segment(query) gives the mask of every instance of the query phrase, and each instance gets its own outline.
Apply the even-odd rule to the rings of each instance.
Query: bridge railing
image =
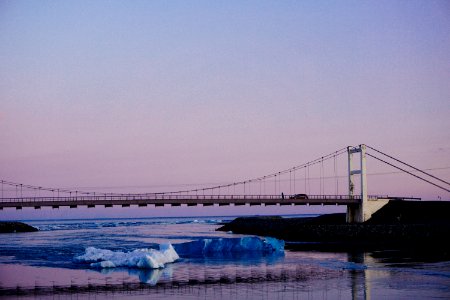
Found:
[[[0,198],[0,203],[18,203],[41,202],[72,202],[95,201],[120,201],[153,200],[207,200],[276,200],[285,201],[288,200],[296,200],[300,199],[305,201],[312,200],[358,200],[362,198],[358,195],[353,196],[345,195],[309,195],[300,197],[293,195],[266,195],[194,195],[172,194],[127,194],[123,195],[99,195],[59,197],[38,197],[6,198]],[[381,196],[371,195],[368,200],[375,200],[381,198],[385,198],[388,196]]]

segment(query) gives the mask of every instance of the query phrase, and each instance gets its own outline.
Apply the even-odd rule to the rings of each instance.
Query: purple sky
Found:
[[[366,143],[448,180],[450,174],[450,3],[445,1],[229,1],[0,1],[0,179],[40,186],[80,188],[109,192],[132,191],[146,192],[157,187],[171,189],[184,184],[227,183],[263,175],[294,166],[347,146]],[[369,193],[450,199],[449,194],[407,176],[394,174],[369,176]],[[40,212],[0,210],[0,218],[20,218],[39,216]],[[369,161],[369,173],[389,172],[393,170]],[[167,209],[148,214],[170,214]],[[343,166],[339,172],[344,177],[347,171]],[[100,216],[105,210],[96,210]]]

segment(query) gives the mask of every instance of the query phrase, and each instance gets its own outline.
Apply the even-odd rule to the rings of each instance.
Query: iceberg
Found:
[[[260,237],[243,237],[241,238],[225,238],[203,239],[174,245],[177,252],[182,256],[208,256],[213,255],[244,254],[256,254],[265,255],[275,253],[284,253],[284,241],[269,237],[262,238]]]
[[[233,238],[220,238],[202,239],[184,243],[173,245],[169,243],[159,245],[159,249],[138,249],[127,252],[89,247],[85,249],[85,253],[74,258],[75,262],[84,263],[89,263],[92,268],[106,269],[110,268],[125,267],[143,269],[164,269],[166,264],[175,262],[180,259],[180,255],[184,257],[215,256],[233,256],[242,257],[246,255],[257,256],[263,256],[273,254],[284,254],[284,241],[268,237],[263,238],[262,237],[251,237]]]
[[[159,250],[155,249],[138,249],[128,252],[106,250],[93,247],[89,247],[85,249],[85,254],[75,257],[75,261],[89,263],[92,268],[98,268],[132,267],[143,269],[155,269],[164,268],[166,263],[172,263],[178,260],[179,256],[171,244],[159,244]]]

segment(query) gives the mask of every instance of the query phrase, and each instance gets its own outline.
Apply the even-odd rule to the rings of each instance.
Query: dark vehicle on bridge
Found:
[[[290,196],[289,199],[308,199],[308,195],[306,194],[297,194]]]

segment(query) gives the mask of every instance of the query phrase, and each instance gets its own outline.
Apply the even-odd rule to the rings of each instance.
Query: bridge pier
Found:
[[[377,198],[379,199],[369,200],[364,203],[351,204],[347,204],[346,219],[347,223],[362,223],[370,219],[374,213],[380,209],[387,204],[391,200],[385,199]]]
[[[349,223],[360,223],[364,222],[364,219],[362,218],[363,214],[362,210],[363,210],[361,202],[360,204],[349,204],[347,205],[346,218],[346,222]]]

